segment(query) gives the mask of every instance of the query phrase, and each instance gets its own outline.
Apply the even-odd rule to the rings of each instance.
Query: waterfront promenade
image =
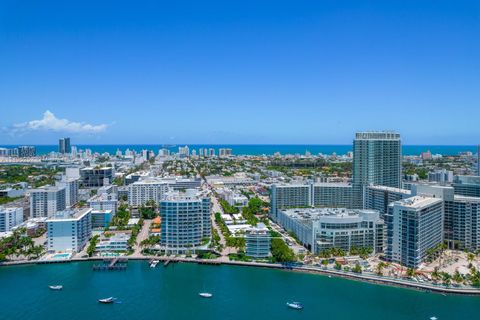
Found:
[[[143,260],[148,261],[154,259],[164,262],[175,263],[189,263],[219,265],[225,265],[279,269],[289,271],[305,273],[317,274],[348,279],[382,285],[402,287],[416,290],[444,294],[469,295],[480,296],[480,289],[471,287],[449,286],[448,287],[443,285],[430,283],[422,283],[416,282],[406,279],[381,276],[369,273],[356,273],[306,265],[291,265],[291,266],[275,263],[250,262],[236,261],[229,261],[220,258],[216,259],[200,259],[180,257],[158,256],[151,256],[134,255],[126,257],[129,260]],[[62,263],[75,262],[83,262],[104,260],[104,257],[91,257],[87,258],[74,258],[67,260],[37,260],[6,262],[0,263],[0,266],[6,266],[36,264]]]

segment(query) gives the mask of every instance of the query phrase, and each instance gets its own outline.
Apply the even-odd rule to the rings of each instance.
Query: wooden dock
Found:
[[[93,266],[93,270],[96,271],[123,271],[127,269],[128,260],[129,259],[125,258],[115,257],[117,258],[109,259],[105,259],[101,262],[103,263],[94,264]]]

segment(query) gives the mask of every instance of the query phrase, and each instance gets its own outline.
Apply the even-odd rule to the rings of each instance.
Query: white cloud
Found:
[[[107,125],[105,124],[94,125],[81,122],[77,122],[71,121],[67,119],[60,119],[56,117],[53,113],[48,110],[43,113],[43,118],[39,120],[34,120],[23,123],[15,124],[13,125],[12,130],[15,133],[19,133],[31,131],[37,131],[41,130],[61,132],[78,133],[85,133],[90,134],[103,132],[107,129]]]

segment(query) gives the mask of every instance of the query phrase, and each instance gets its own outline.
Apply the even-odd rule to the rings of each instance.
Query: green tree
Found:
[[[96,249],[96,247],[99,242],[99,235],[96,235],[91,238],[88,248],[87,246],[86,254],[87,253],[89,257],[93,256],[94,253]]]
[[[291,262],[296,261],[294,251],[289,248],[283,240],[284,239],[277,238],[273,238],[271,241],[271,250],[272,256],[275,262]]]

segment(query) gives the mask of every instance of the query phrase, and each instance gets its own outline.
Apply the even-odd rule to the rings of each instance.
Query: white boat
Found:
[[[112,303],[117,299],[113,297],[108,297],[110,298],[99,299],[98,302],[106,304]]]
[[[150,267],[153,268],[155,268],[160,261],[158,260],[152,260],[150,263]]]
[[[63,288],[63,286],[61,285],[52,285],[48,287],[52,290],[62,290]]]
[[[199,296],[206,298],[210,298],[214,295],[213,294],[205,292],[201,292],[203,293],[199,293]]]
[[[297,302],[287,302],[286,305],[290,308],[294,309],[299,310],[303,309],[303,305],[301,303]]]

